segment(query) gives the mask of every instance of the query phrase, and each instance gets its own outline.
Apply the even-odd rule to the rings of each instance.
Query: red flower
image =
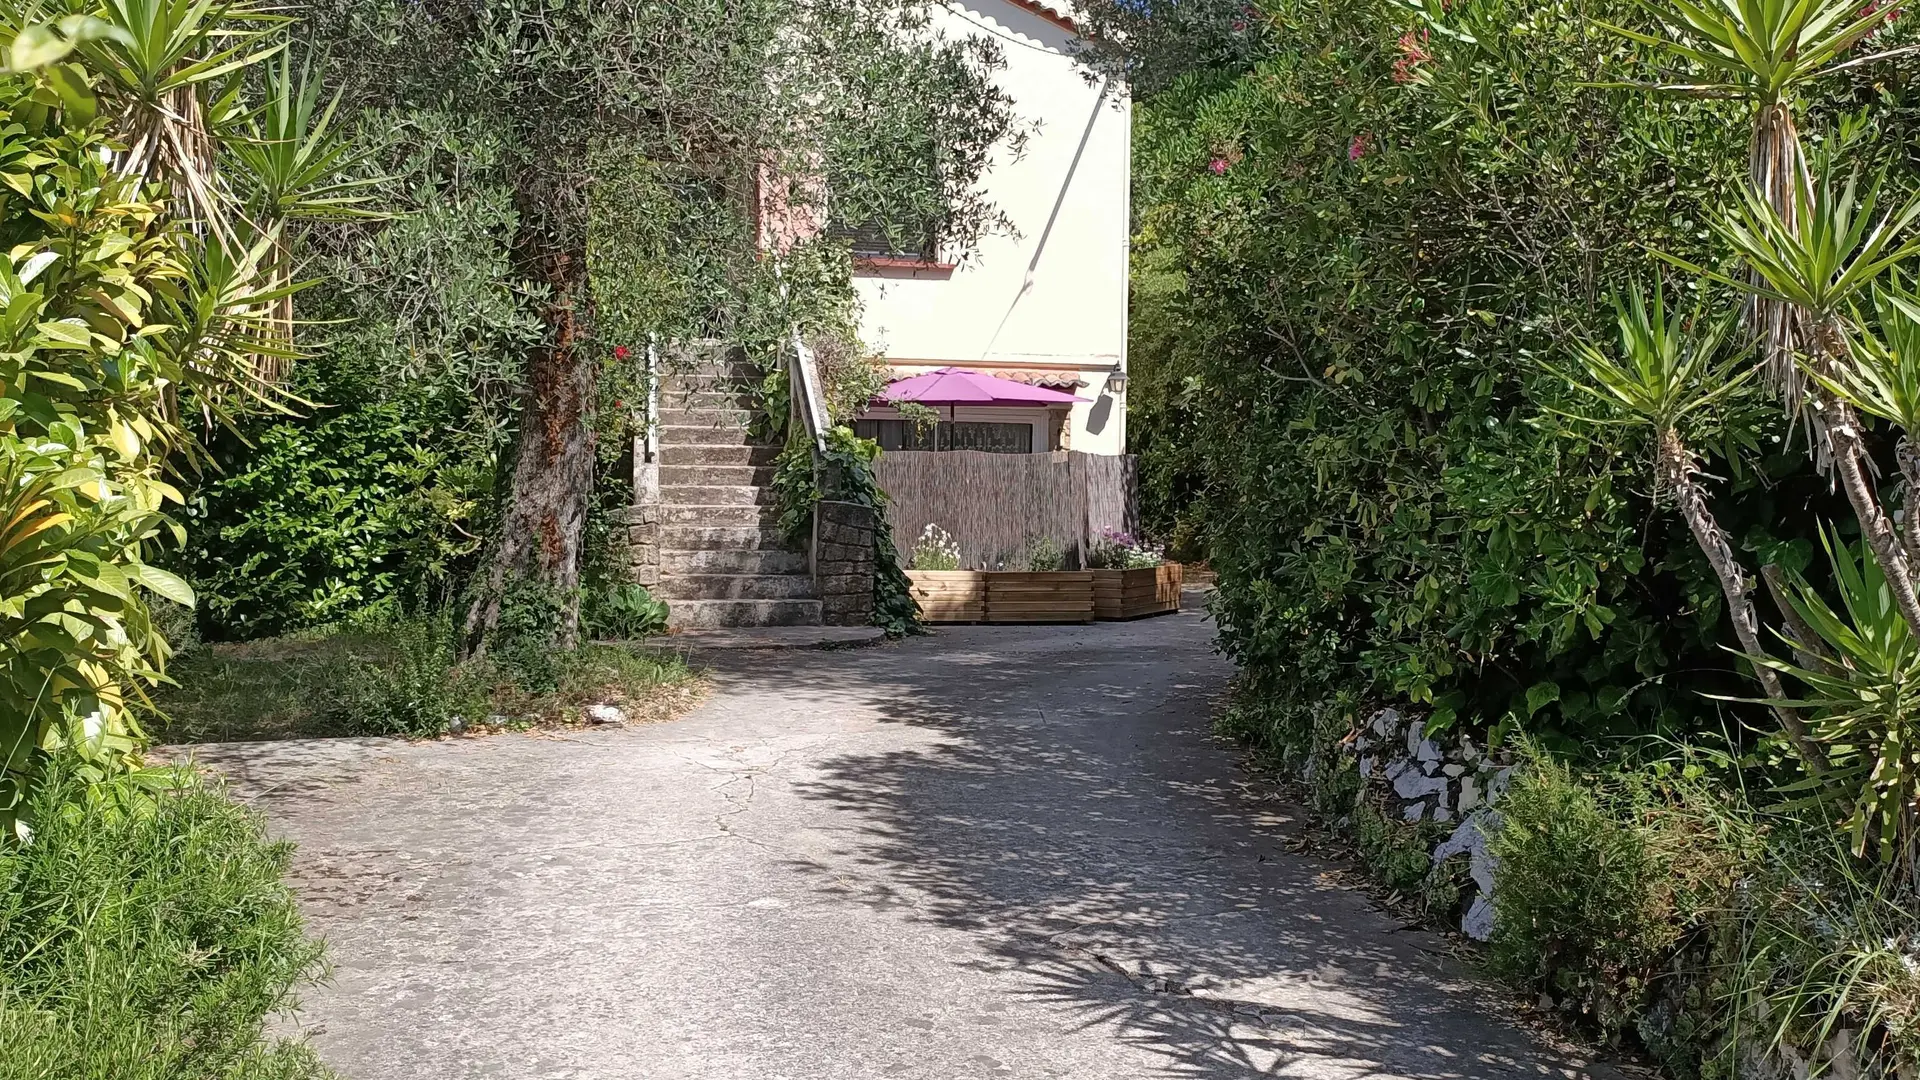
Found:
[[[1370,134],[1363,133],[1353,136],[1348,149],[1348,157],[1350,162],[1356,162],[1370,152],[1372,146],[1373,138]]]
[[[1396,83],[1409,83],[1416,79],[1419,65],[1433,59],[1432,53],[1426,47],[1428,36],[1427,31],[1423,30],[1416,35],[1412,30],[1403,35],[1399,41],[1401,56],[1394,64],[1393,77]]]
[[[1871,42],[1887,30],[1902,14],[1902,9],[1893,6],[1893,0],[1870,0],[1867,4],[1858,11],[1857,17],[1864,18],[1885,12],[1885,16],[1879,25],[1864,36],[1863,41]]]
[[[629,358],[630,354],[630,350],[624,346],[617,346],[613,352],[615,358],[619,360],[625,360]]]
[[[1209,170],[1216,175],[1220,175],[1227,171],[1229,164],[1224,158],[1214,158],[1209,163]]]

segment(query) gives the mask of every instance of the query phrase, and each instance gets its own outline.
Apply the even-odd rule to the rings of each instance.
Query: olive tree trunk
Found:
[[[1825,758],[1809,736],[1808,729],[1795,710],[1784,703],[1786,695],[1777,673],[1757,660],[1769,655],[1762,647],[1749,581],[1727,538],[1712,515],[1703,492],[1694,478],[1693,458],[1678,435],[1669,429],[1660,436],[1659,459],[1664,479],[1696,541],[1718,578],[1735,632],[1779,724],[1809,772],[1818,776],[1828,771]]]
[[[466,622],[465,644],[472,655],[483,655],[489,639],[499,627],[504,606],[530,594],[552,618],[549,646],[562,650],[574,648],[578,640],[578,596],[587,518],[593,491],[596,460],[593,424],[596,379],[577,304],[585,294],[584,261],[561,253],[546,260],[554,298],[546,313],[551,341],[534,354],[528,367],[513,469],[498,534]]]

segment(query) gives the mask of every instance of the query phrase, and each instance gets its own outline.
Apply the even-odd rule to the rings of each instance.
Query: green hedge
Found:
[[[1413,10],[1377,0],[1275,0],[1257,20],[1257,59],[1244,69],[1190,71],[1136,111],[1136,236],[1131,394],[1150,525],[1178,548],[1210,556],[1221,578],[1216,608],[1225,645],[1263,694],[1303,710],[1341,691],[1431,703],[1438,721],[1527,729],[1563,751],[1640,733],[1722,729],[1729,707],[1700,694],[1751,694],[1722,645],[1730,641],[1714,579],[1675,515],[1652,502],[1646,442],[1634,431],[1569,424],[1563,413],[1586,410],[1550,368],[1577,336],[1608,340],[1607,288],[1660,272],[1649,247],[1714,262],[1704,216],[1745,168],[1747,118],[1738,104],[1592,87],[1592,81],[1651,75],[1640,50],[1592,24],[1645,17],[1621,0],[1462,0],[1445,8],[1446,33],[1426,30]],[[1754,395],[1707,417],[1691,438],[1718,477],[1716,512],[1739,546],[1775,561],[1804,563],[1815,520],[1851,521],[1808,462],[1778,407]],[[1873,102],[1879,126],[1855,153],[1893,163],[1911,152],[1919,95],[1884,69],[1831,79],[1804,127],[1835,131],[1837,113]]]

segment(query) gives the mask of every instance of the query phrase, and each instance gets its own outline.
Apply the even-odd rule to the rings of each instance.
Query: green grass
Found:
[[[177,659],[168,672],[178,685],[155,692],[156,711],[144,721],[154,741],[172,744],[389,734],[423,738],[443,734],[457,717],[467,730],[576,723],[589,705],[616,704],[636,719],[656,719],[675,713],[697,697],[700,681],[680,658],[609,644],[590,645],[552,658],[553,681],[549,689],[529,690],[500,668],[486,664],[455,664],[445,626],[413,619],[371,627],[345,627],[243,643],[204,645]]]
[[[260,815],[228,799],[219,788],[184,770],[161,778],[168,790],[155,792],[126,785],[87,785],[56,765],[26,808],[35,830],[30,843],[0,845],[0,1080],[319,1080],[330,1075],[305,1045],[268,1037],[265,1020],[292,1007],[296,990],[325,975],[322,946],[307,936],[285,878],[291,845],[267,841]]]

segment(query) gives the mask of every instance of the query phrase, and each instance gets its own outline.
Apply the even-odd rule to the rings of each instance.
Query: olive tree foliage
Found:
[[[1271,45],[1266,32],[1271,25],[1259,5],[1246,0],[1174,0],[1165,3],[1146,0],[1086,0],[1077,6],[1076,24],[1083,30],[1081,59],[1094,71],[1126,78],[1136,97],[1150,96],[1197,71],[1240,71],[1252,66]]]
[[[491,254],[490,281],[478,280],[470,267],[416,259],[415,274],[399,278],[382,262],[371,230],[348,227],[321,239],[344,270],[397,282],[418,304],[411,321],[382,316],[400,335],[462,323],[461,294],[483,293],[500,316],[447,355],[408,347],[412,383],[453,387],[452,367],[485,355],[489,403],[472,417],[499,435],[500,467],[466,621],[469,647],[484,652],[497,634],[529,635],[562,648],[572,642],[597,477],[605,472],[609,436],[622,433],[643,346],[712,336],[758,347],[802,331],[850,336],[854,323],[845,243],[828,236],[770,245],[760,208],[773,204],[794,221],[854,220],[930,216],[948,248],[964,252],[985,232],[1005,225],[976,183],[995,146],[1018,141],[1012,102],[991,83],[1000,55],[990,39],[940,37],[920,0],[747,0],[741,3],[524,0],[322,0],[313,20],[332,79],[359,113],[363,137],[382,142],[381,165],[408,164],[389,191],[424,214],[445,211],[449,197],[489,208],[491,231],[476,236],[463,215],[443,215],[440,225]],[[380,302],[364,290],[348,300],[364,314]]]

